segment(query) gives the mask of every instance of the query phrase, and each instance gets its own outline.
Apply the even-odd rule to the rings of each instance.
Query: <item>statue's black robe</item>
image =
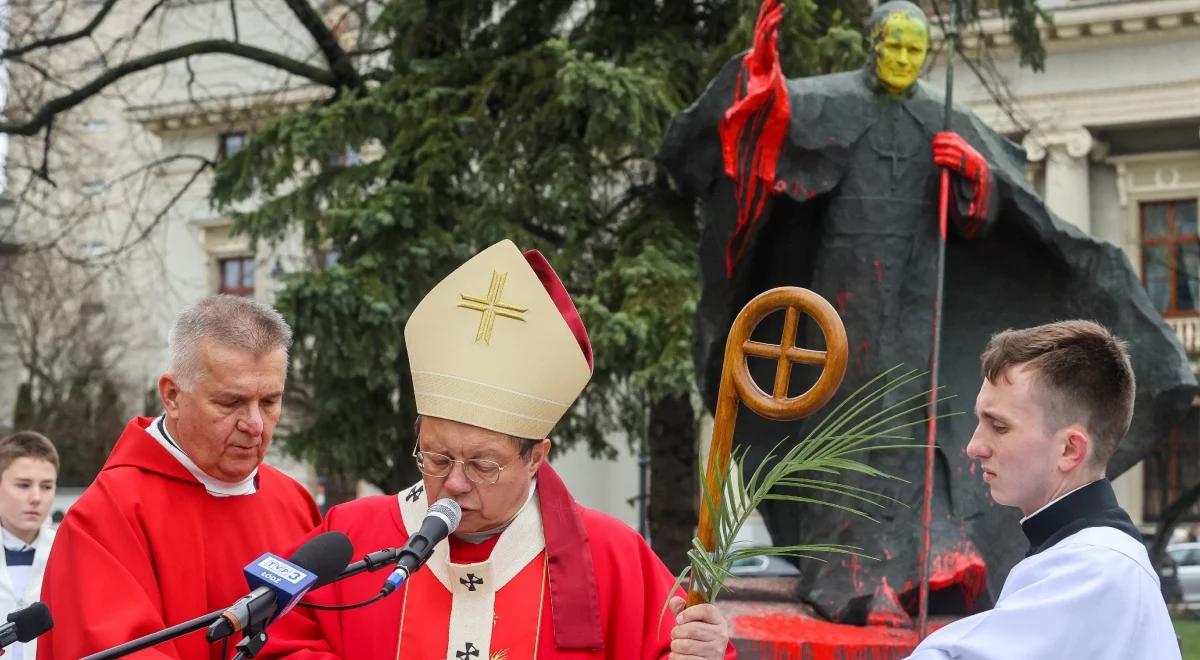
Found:
[[[778,285],[809,287],[830,300],[844,318],[850,345],[849,367],[839,398],[884,370],[899,364],[922,370],[929,369],[936,273],[938,168],[933,164],[930,141],[944,124],[942,94],[920,82],[902,99],[880,92],[868,70],[787,81],[792,116],[777,165],[776,190],[749,236],[748,245],[729,278],[724,254],[736,223],[733,182],[724,173],[718,124],[734,99],[741,56],[728,63],[697,102],[673,119],[659,157],[683,192],[697,200],[702,222],[700,257],[703,289],[696,320],[695,357],[700,388],[711,411],[715,401],[727,332],[734,317],[752,296]],[[1023,151],[968,112],[956,107],[950,125],[989,161],[992,182],[989,211],[969,241],[963,231],[969,183],[954,176],[956,229],[948,240],[940,380],[951,399],[941,411],[964,413],[940,422],[934,477],[933,534],[934,577],[944,590],[930,602],[932,612],[969,613],[988,606],[1008,572],[1026,551],[1016,510],[995,505],[965,449],[975,426],[973,403],[981,382],[979,356],[993,332],[1071,318],[1095,319],[1128,341],[1138,383],[1134,425],[1109,465],[1110,478],[1132,467],[1186,413],[1196,384],[1178,341],[1151,304],[1125,255],[1115,245],[1090,237],[1051,213],[1025,180]],[[833,508],[770,502],[761,509],[776,544],[840,543],[858,547],[880,561],[833,556],[828,563],[802,561],[802,599],[833,620],[848,622],[882,621],[916,611],[924,451],[909,449],[871,453],[869,462],[908,483],[844,476],[845,482],[880,492],[901,502],[871,513],[881,521],[877,525]],[[742,409],[734,440],[751,448],[744,470],[752,470],[782,437],[803,438],[821,416],[790,423],[769,422]],[[752,372],[769,392],[775,365],[752,359]],[[887,403],[928,388],[927,377],[899,390]],[[760,326],[760,336],[778,342],[781,318]],[[810,324],[800,339],[820,348],[820,333]],[[910,429],[914,442],[925,443],[925,425]],[[793,395],[809,385],[798,377]]]

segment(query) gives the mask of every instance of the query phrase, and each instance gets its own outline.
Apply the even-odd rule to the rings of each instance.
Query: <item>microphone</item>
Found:
[[[53,621],[48,607],[43,602],[35,602],[30,605],[7,615],[7,622],[0,625],[0,648],[6,647],[15,642],[26,643],[47,632],[53,627]]]
[[[349,562],[353,553],[352,545],[347,536],[340,532],[326,532],[305,542],[287,561],[271,553],[265,553],[245,567],[244,571],[252,591],[224,611],[207,629],[206,637],[209,642],[218,641],[247,628],[267,625],[290,610],[308,591],[324,585],[336,579]]]
[[[382,597],[389,594],[406,581],[410,575],[424,565],[431,555],[435,545],[444,539],[459,526],[462,516],[461,507],[452,499],[443,497],[430,506],[419,530],[409,538],[404,547],[398,552],[397,567],[387,579],[381,590]]]

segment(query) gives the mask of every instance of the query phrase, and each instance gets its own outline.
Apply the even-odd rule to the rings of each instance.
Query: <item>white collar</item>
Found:
[[[17,551],[28,551],[34,549],[34,544],[27,543],[5,528],[0,527],[0,539],[2,539],[3,545],[6,550]],[[35,536],[34,543],[38,540]]]
[[[1022,524],[1051,506],[1060,500],[1079,490],[1101,479],[1097,479],[1079,486],[1047,503],[1034,512],[1022,518],[1019,522]]]
[[[227,482],[213,478],[196,465],[171,436],[166,427],[164,416],[158,416],[146,430],[172,456],[182,464],[205,488],[208,493],[216,497],[226,497],[255,494],[256,490],[257,467],[244,479],[238,482]]]

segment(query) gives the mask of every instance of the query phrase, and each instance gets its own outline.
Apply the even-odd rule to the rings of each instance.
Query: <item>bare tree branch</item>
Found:
[[[94,263],[103,260],[112,261],[143,241],[147,239],[155,227],[165,218],[167,214],[186,193],[200,176],[208,169],[216,164],[211,160],[200,158],[201,163],[188,179],[172,196],[153,218],[142,229],[138,236],[134,240],[126,242],[107,252],[91,257],[82,259],[68,255],[63,255],[68,262],[79,264]]]
[[[64,35],[46,38],[23,45],[0,51],[0,59],[7,59],[20,56],[35,50],[43,48],[48,48],[71,42],[84,37],[89,37],[92,33],[103,21],[107,15],[119,0],[106,0],[89,23],[78,31]]]
[[[229,6],[233,31],[233,40],[236,42],[240,42],[239,27],[238,16],[236,6],[236,0],[229,0]]]
[[[180,161],[199,161],[198,167],[191,174],[186,182],[175,191],[167,202],[141,230],[133,240],[124,240],[118,245],[107,252],[82,259],[60,251],[60,255],[67,261],[79,265],[96,265],[104,259],[113,259],[123,254],[149,236],[152,230],[187,192],[202,173],[216,165],[211,159],[195,154],[175,154],[151,161],[123,174],[108,183],[113,185],[154,168]],[[30,254],[58,248],[64,239],[76,231],[74,223],[63,227],[58,234],[38,243],[24,246],[22,251]]]
[[[376,55],[391,51],[393,46],[389,44],[370,48],[357,49],[349,52],[348,56],[353,58]]]
[[[51,82],[63,88],[70,89],[70,85],[53,75],[49,70],[39,64],[17,57],[8,60],[10,65],[17,64],[28,67],[40,75],[46,81]]]
[[[34,174],[55,188],[58,185],[50,178],[48,170],[48,164],[52,141],[51,136],[53,128],[53,119],[47,122],[44,134],[42,162]]]
[[[12,135],[33,135],[46,126],[59,114],[74,107],[103,90],[109,85],[131,74],[187,57],[204,54],[229,54],[268,65],[330,87],[337,87],[341,80],[330,72],[265,49],[224,40],[206,40],[183,45],[126,61],[106,71],[89,83],[63,96],[51,100],[44,105],[26,122],[0,122],[0,132]]]
[[[315,43],[329,65],[332,72],[344,85],[356,89],[361,89],[363,82],[349,57],[327,25],[308,0],[284,0],[305,29],[313,38]]]
[[[121,36],[115,40],[109,50],[113,50],[122,43],[128,42],[131,47],[135,44],[138,36],[140,35],[141,31],[159,9],[166,5],[168,0],[157,0],[142,17],[129,34]]]

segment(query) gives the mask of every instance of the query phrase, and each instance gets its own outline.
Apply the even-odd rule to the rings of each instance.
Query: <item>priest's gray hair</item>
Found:
[[[286,353],[291,344],[292,330],[280,313],[270,306],[247,298],[221,294],[207,297],[187,308],[178,316],[170,332],[168,343],[168,371],[181,389],[188,390],[199,380],[205,376],[198,349],[200,341],[208,341],[225,347],[244,350],[258,357],[282,348]]]

